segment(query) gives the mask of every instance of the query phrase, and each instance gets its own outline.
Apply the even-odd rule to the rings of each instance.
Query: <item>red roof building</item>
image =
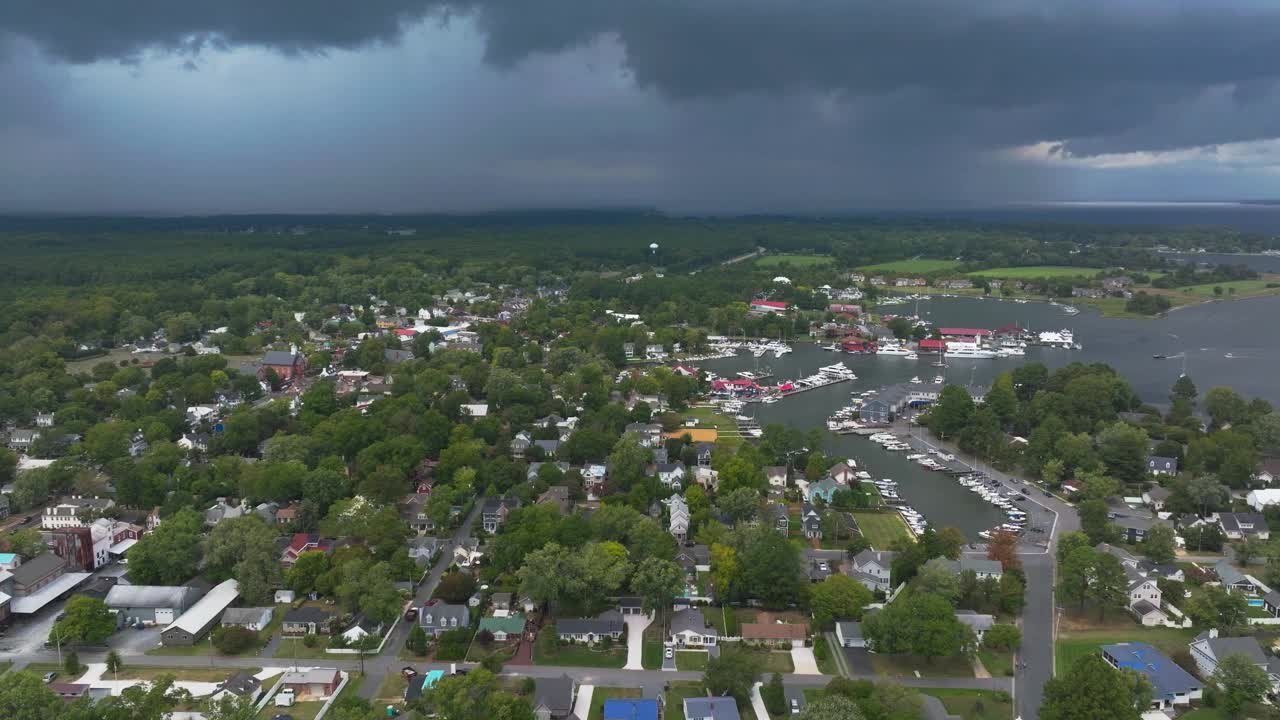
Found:
[[[787,311],[790,307],[788,303],[779,301],[757,300],[753,300],[750,304],[750,309],[758,311],[779,313]]]
[[[968,338],[987,337],[992,335],[992,331],[988,329],[972,328],[962,328],[944,327],[939,329],[940,334],[945,337],[964,338]]]
[[[946,343],[944,340],[932,339],[924,339],[919,341],[918,348],[920,352],[943,352],[946,348]]]
[[[402,337],[413,337],[417,335],[417,330],[409,328],[396,329],[395,334]]]
[[[282,555],[281,562],[286,565],[292,566],[303,552],[318,551],[328,553],[332,548],[332,541],[321,537],[317,534],[311,533],[296,533],[293,537],[291,542]]]
[[[845,352],[856,353],[868,353],[875,352],[876,348],[876,343],[859,339],[850,339],[845,341],[840,345]]]
[[[856,316],[861,314],[863,308],[859,305],[851,304],[831,304],[828,308],[829,312],[840,314],[848,314]]]

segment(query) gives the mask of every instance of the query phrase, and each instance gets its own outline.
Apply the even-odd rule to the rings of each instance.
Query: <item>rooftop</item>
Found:
[[[204,597],[164,630],[165,631],[176,628],[194,635],[199,633],[235,600],[239,595],[239,582],[233,579],[229,579],[216,586]]]

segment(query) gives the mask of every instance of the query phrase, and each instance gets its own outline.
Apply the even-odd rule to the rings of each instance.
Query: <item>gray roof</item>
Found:
[[[1246,577],[1245,573],[1234,567],[1229,561],[1224,559],[1219,561],[1213,568],[1222,584],[1227,585],[1233,585],[1242,582],[1247,582],[1251,584],[1253,581]]]
[[[187,607],[188,596],[192,589],[184,586],[117,585],[106,594],[105,602],[108,607],[115,608],[177,608],[181,611]]]
[[[897,555],[897,551],[880,551],[867,549],[860,552],[854,557],[854,563],[859,566],[864,566],[870,562],[874,562],[883,568],[889,568],[893,560]]]
[[[959,561],[959,566],[961,571],[972,570],[977,573],[996,574],[1002,574],[1003,570],[1002,565],[999,561],[965,555],[962,555]]]
[[[1221,512],[1218,516],[1224,531],[1230,533],[1255,534],[1268,531],[1268,526],[1265,518],[1262,514],[1254,513],[1243,513]]]
[[[265,613],[273,612],[273,608],[263,607],[250,607],[246,608],[230,608],[225,611],[221,620],[224,625],[239,625],[259,622],[263,618]]]
[[[856,621],[845,621],[836,623],[840,636],[847,638],[859,638],[863,637],[861,623]]]
[[[703,635],[713,635],[718,636],[718,632],[714,628],[708,627],[700,610],[696,608],[687,608],[674,614],[671,618],[670,624],[672,635],[687,631],[691,631]]]
[[[19,566],[12,571],[14,582],[21,585],[27,585],[49,574],[59,567],[67,565],[65,560],[51,552],[45,552]]]
[[[264,365],[290,365],[294,363],[295,354],[288,351],[282,351],[272,350],[266,352],[262,361]]]
[[[421,607],[419,618],[420,624],[427,628],[442,628],[446,626],[440,621],[456,618],[458,627],[464,627],[469,625],[470,618],[469,609],[465,604],[453,604],[438,600],[433,600]],[[431,619],[431,623],[426,622],[429,615]]]
[[[567,715],[573,710],[574,692],[575,682],[566,673],[558,677],[536,679],[536,687],[534,695],[533,707],[546,706],[556,718]]]
[[[713,720],[742,720],[736,705],[736,700],[732,697],[693,697],[684,699],[684,713],[686,718],[701,720],[705,718],[713,718]]]
[[[976,632],[984,632],[990,629],[994,624],[994,616],[987,614],[982,614],[967,610],[956,610],[955,615],[957,620],[973,629]]]
[[[239,671],[222,683],[221,690],[229,692],[241,697],[251,696],[257,693],[261,687],[261,681],[251,674],[244,671]]]
[[[598,634],[611,634],[615,632],[622,632],[624,625],[621,614],[615,610],[609,610],[594,618],[561,618],[556,621],[556,629],[559,634],[569,634],[574,635],[591,633]]]
[[[229,579],[214,587],[210,592],[170,625],[164,629],[164,633],[175,628],[182,630],[190,634],[198,634],[234,601],[239,596],[238,581]]]
[[[1206,632],[1196,638],[1195,643],[1204,643],[1212,652],[1215,658],[1219,661],[1231,655],[1244,654],[1253,664],[1264,665],[1268,661],[1257,639],[1251,636],[1245,637],[1225,637],[1209,638]]]

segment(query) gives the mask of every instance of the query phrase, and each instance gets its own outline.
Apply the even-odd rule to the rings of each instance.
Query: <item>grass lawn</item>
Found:
[[[969,273],[969,277],[980,277],[1006,279],[1021,279],[1058,278],[1081,277],[1092,278],[1101,273],[1101,269],[1094,268],[1063,266],[1028,266],[1026,267],[1009,267],[995,268]]]
[[[283,639],[273,656],[277,658],[291,659],[295,657],[301,659],[314,659],[327,657],[325,651],[330,639],[326,636],[317,636],[319,641],[314,648],[306,646],[301,638],[288,637]]]
[[[1158,627],[1143,627],[1116,613],[1105,623],[1089,623],[1067,615],[1063,616],[1055,649],[1058,676],[1066,673],[1074,662],[1080,658],[1098,651],[1101,645],[1126,642],[1145,642],[1170,656],[1175,652],[1186,647],[1196,634],[1195,630]]]
[[[887,550],[897,540],[901,538],[911,539],[912,537],[905,523],[897,513],[854,512],[853,515],[863,535],[874,549]]]
[[[983,665],[993,677],[1004,677],[1013,675],[1013,660],[1011,652],[997,651],[982,649],[978,653]]]
[[[642,691],[637,688],[624,688],[596,686],[593,691],[592,699],[587,720],[603,720],[603,706],[606,700],[611,699],[642,698]]]
[[[716,444],[729,449],[735,449],[742,444],[743,438],[738,435],[738,427],[736,421],[730,416],[717,412],[715,408],[707,407],[693,407],[681,414],[685,417],[695,418],[699,421],[698,428],[709,428],[714,427],[719,433]]]
[[[178,681],[203,682],[222,682],[239,669],[254,674],[260,672],[262,668],[252,667],[240,668],[212,667],[138,667],[127,665],[115,676],[122,680],[152,680],[162,675],[173,675]],[[110,673],[104,672],[103,679],[117,679]]]
[[[408,684],[408,680],[402,672],[394,672],[387,675],[384,679],[375,697],[385,703],[403,702],[404,694]],[[420,674],[416,679],[420,684],[423,680]]]
[[[922,692],[936,697],[941,701],[948,712],[959,716],[965,720],[1006,720],[1013,716],[1013,705],[1011,696],[1007,693],[982,690],[925,688]]]
[[[677,670],[682,671],[702,671],[706,669],[708,661],[708,653],[704,651],[676,651],[675,658]]]
[[[289,609],[289,605],[277,605],[271,623],[259,633],[257,643],[240,653],[228,655],[219,651],[212,646],[208,638],[189,646],[163,646],[147,650],[144,654],[154,656],[164,656],[189,657],[214,655],[224,657],[249,656],[256,656],[261,648],[265,646],[281,627],[284,613]]]
[[[650,640],[646,638],[643,642],[642,647],[642,667],[646,670],[656,670],[661,669],[663,661],[664,649],[664,644],[660,641]]]
[[[1229,716],[1220,708],[1199,707],[1178,716],[1179,720],[1230,720]],[[1247,718],[1261,718],[1270,716],[1268,707],[1260,704],[1250,704],[1245,706],[1241,716]]]
[[[6,672],[12,667],[13,663],[12,661],[5,661],[0,663],[0,674]]]
[[[764,649],[752,649],[751,653],[761,660],[762,674],[778,673],[788,674],[794,672],[794,665],[789,651],[772,651]]]
[[[30,672],[40,676],[50,672],[56,672],[57,674],[55,681],[67,682],[71,682],[82,675],[87,668],[82,666],[81,670],[72,676],[68,676],[61,664],[53,663],[32,663],[24,667],[23,671]]]
[[[291,706],[278,708],[274,706],[273,702],[269,702],[257,716],[261,720],[269,720],[279,714],[287,714],[295,720],[313,720],[325,704],[324,701],[307,701],[298,702]]]
[[[603,650],[601,643],[593,648],[582,644],[566,644],[566,645],[546,643],[549,647],[544,649],[544,642],[540,636],[534,647],[533,660],[535,664],[540,665],[587,667],[619,669],[626,663],[627,651],[625,640],[612,643],[611,649]]]
[[[878,675],[894,677],[914,677],[917,671],[924,677],[957,677],[970,678],[974,676],[971,663],[965,657],[944,657],[931,660],[907,654],[891,655],[871,653],[870,657],[873,667]]]
[[[683,709],[683,699],[688,698],[706,696],[706,690],[701,682],[677,681],[670,683],[669,689],[666,693],[666,701],[665,720],[685,720]]]
[[[1277,279],[1265,277],[1253,280],[1241,280],[1190,286],[1178,289],[1205,298],[1219,297],[1226,298],[1233,297],[1231,290],[1235,291],[1234,296],[1236,297],[1262,293],[1269,290],[1274,292],[1276,288],[1266,288],[1268,283],[1275,283]],[[1214,291],[1215,286],[1222,288],[1222,296],[1217,296]]]
[[[779,254],[763,256],[756,260],[755,264],[762,267],[774,267],[786,264],[797,267],[810,267],[831,264],[834,260],[830,256],[816,255]]]
[[[926,273],[937,272],[951,269],[959,265],[957,261],[936,259],[917,258],[911,259],[887,262],[862,267],[860,270],[874,272],[915,273]]]
[[[825,634],[817,634],[814,640],[813,649],[816,662],[819,672],[828,675],[839,675],[839,669],[836,661],[833,655],[832,649]]]

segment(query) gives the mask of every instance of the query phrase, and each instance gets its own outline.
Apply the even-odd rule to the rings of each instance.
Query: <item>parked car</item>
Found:
[[[790,700],[791,714],[799,714],[800,710],[799,704],[797,698],[793,698]]]
[[[674,655],[674,648],[670,646],[665,647],[665,659],[672,659]]]
[[[412,621],[417,619],[418,611],[417,607],[411,607],[406,610],[404,617],[405,621]]]
[[[54,670],[43,675],[42,678],[44,683],[51,683],[58,677],[58,673]]]
[[[1030,494],[1029,489],[1024,487],[1025,488],[1021,488],[1021,493],[1024,495],[1028,495]]]

